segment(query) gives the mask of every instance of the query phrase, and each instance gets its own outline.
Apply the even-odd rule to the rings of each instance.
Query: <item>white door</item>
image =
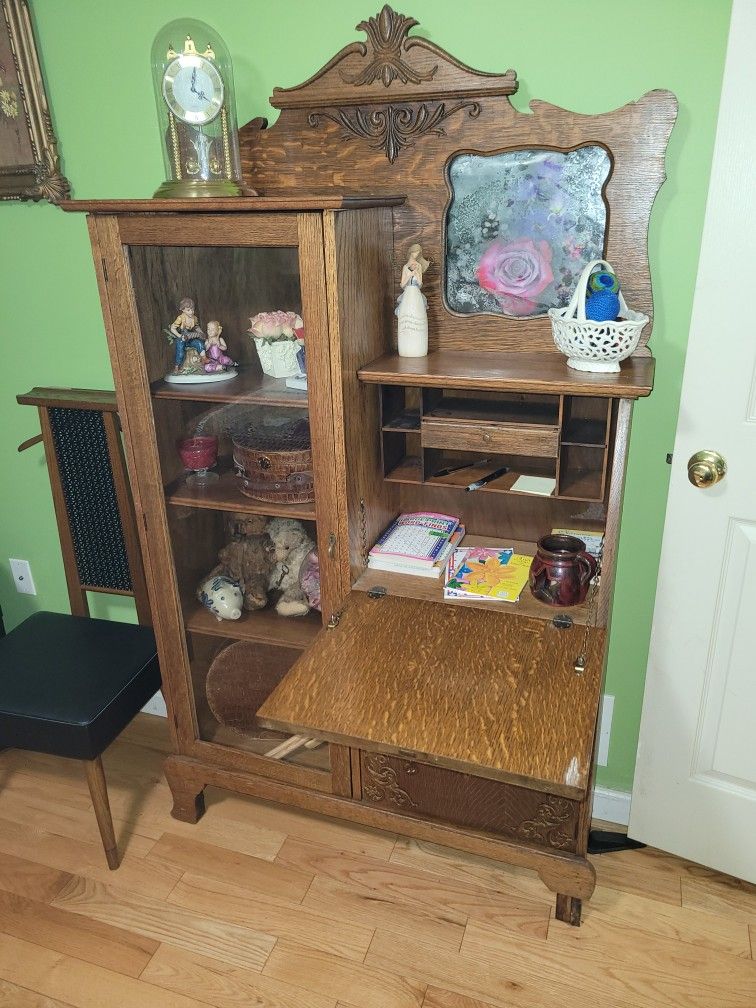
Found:
[[[717,134],[676,439],[649,658],[629,830],[633,838],[756,883],[756,405],[756,58],[756,4],[751,0],[734,0]],[[708,489],[695,488],[688,480],[688,459],[701,449],[714,449],[727,459],[725,479]]]

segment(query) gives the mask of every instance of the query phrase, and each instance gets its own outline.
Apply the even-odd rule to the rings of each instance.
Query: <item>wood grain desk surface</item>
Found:
[[[578,676],[573,665],[582,643],[583,627],[559,631],[549,621],[516,615],[499,607],[490,611],[389,596],[378,600],[353,591],[337,628],[324,629],[257,712],[262,724],[296,733],[310,733],[335,742],[413,757],[465,772],[577,798],[584,796],[589,783],[594,731],[603,677],[604,629],[590,629],[586,671]]]

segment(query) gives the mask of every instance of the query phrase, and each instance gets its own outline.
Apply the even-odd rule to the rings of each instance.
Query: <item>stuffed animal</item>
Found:
[[[268,587],[275,560],[275,551],[270,537],[265,531],[268,521],[265,516],[235,514],[230,517],[234,539],[220,550],[218,557],[219,562],[208,577],[221,575],[235,581],[240,587],[243,597],[243,606],[248,612],[264,608],[268,601]]]
[[[301,522],[284,518],[271,518],[266,528],[274,549],[274,564],[268,584],[269,589],[280,591],[280,596],[276,604],[276,611],[283,616],[296,616],[308,614],[310,607],[307,596],[300,585],[300,572],[309,553],[315,548],[315,544],[310,538]]]

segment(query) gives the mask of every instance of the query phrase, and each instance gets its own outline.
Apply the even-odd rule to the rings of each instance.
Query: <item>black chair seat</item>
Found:
[[[0,746],[24,749],[87,760],[97,759],[162,685],[153,630],[147,627],[42,611],[30,617],[0,640]]]

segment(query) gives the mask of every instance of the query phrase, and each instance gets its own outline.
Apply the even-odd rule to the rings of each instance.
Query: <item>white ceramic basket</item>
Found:
[[[649,320],[647,315],[629,309],[620,291],[619,294],[620,313],[617,321],[600,321],[587,320],[585,314],[586,289],[590,275],[596,267],[604,267],[611,272],[615,272],[606,260],[595,260],[588,263],[582,273],[568,305],[561,309],[555,308],[549,309],[548,314],[551,320],[555,344],[568,358],[567,365],[576,370],[608,373],[620,371],[619,362],[630,356],[637,347],[643,327]]]
[[[298,340],[281,340],[271,343],[266,343],[262,337],[253,337],[255,342],[263,373],[275,378],[283,378],[296,376],[301,372],[297,358],[297,353],[300,348],[301,344]]]

